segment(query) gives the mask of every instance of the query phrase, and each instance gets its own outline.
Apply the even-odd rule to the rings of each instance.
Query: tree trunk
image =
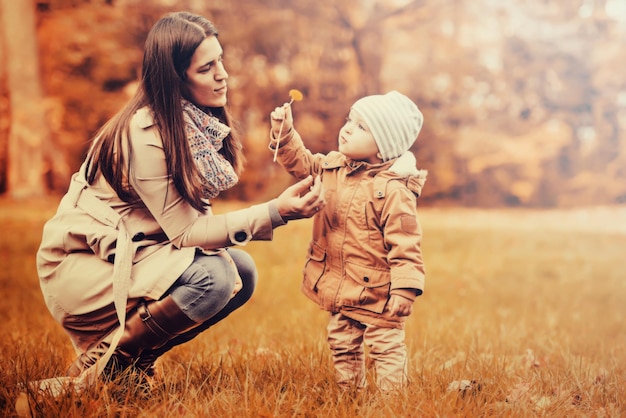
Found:
[[[0,195],[6,191],[7,181],[8,141],[9,125],[9,114],[8,99],[6,67],[4,64],[6,61],[4,36],[0,36]],[[0,14],[2,10],[1,3],[0,5]]]
[[[6,193],[11,197],[22,198],[38,196],[45,194],[45,186],[43,174],[43,145],[49,138],[49,132],[46,121],[43,96],[40,78],[34,4],[29,0],[0,0],[0,9],[2,20],[2,34],[5,44],[3,61],[5,66],[9,96],[10,118],[10,127],[8,145],[8,166]]]

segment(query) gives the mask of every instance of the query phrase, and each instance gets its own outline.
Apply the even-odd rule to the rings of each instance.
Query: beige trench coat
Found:
[[[167,172],[161,138],[148,108],[143,108],[136,113],[131,122],[129,143],[132,148],[131,173],[129,180],[137,199],[130,203],[122,201],[112,190],[102,176],[91,185],[86,185],[84,178],[85,165],[72,178],[68,192],[61,201],[55,215],[45,224],[41,244],[37,254],[37,267],[44,299],[54,318],[66,328],[76,348],[82,348],[93,340],[86,335],[107,325],[97,323],[102,311],[111,310],[114,298],[113,287],[114,265],[128,263],[130,277],[126,278],[129,306],[139,298],[159,299],[192,262],[196,249],[216,250],[237,244],[242,245],[251,240],[271,240],[274,227],[283,224],[273,201],[222,215],[202,214],[195,210],[180,196]],[[78,331],[66,324],[74,317],[94,313],[93,330]],[[119,260],[120,225],[129,238],[125,261]],[[120,218],[117,226],[114,217]]]

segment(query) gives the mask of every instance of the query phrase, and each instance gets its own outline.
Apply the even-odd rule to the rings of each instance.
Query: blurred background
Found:
[[[293,88],[304,92],[304,100],[293,105],[296,126],[313,152],[335,150],[337,134],[353,101],[364,95],[399,90],[413,99],[425,114],[425,125],[413,149],[420,167],[429,170],[429,179],[420,203],[425,206],[508,207],[559,208],[626,203],[626,78],[623,69],[626,58],[626,0],[517,0],[337,0],[313,2],[305,0],[0,0],[1,23],[0,64],[0,193],[9,199],[63,194],[71,174],[79,167],[93,133],[130,98],[139,76],[145,35],[152,25],[164,12],[187,10],[202,14],[218,25],[229,78],[229,102],[243,134],[248,163],[239,187],[226,193],[225,198],[256,201],[274,196],[292,181],[272,159],[267,147],[270,110],[289,100],[288,91]]]

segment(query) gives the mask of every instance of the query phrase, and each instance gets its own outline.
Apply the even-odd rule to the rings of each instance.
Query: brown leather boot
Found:
[[[185,314],[176,304],[170,295],[158,301],[139,302],[135,311],[130,314],[126,321],[124,332],[114,353],[103,371],[103,377],[110,380],[123,371],[133,365],[144,351],[150,352],[164,345],[171,339],[199,325]],[[77,376],[95,363],[107,350],[110,344],[105,336],[105,339],[77,358],[68,370],[67,376]]]

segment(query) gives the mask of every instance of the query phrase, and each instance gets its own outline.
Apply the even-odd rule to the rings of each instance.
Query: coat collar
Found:
[[[330,151],[324,158],[322,162],[323,169],[336,169],[345,166],[350,173],[354,173],[363,169],[369,169],[375,178],[374,183],[374,193],[376,198],[383,198],[386,193],[387,183],[391,180],[399,180],[405,182],[406,186],[417,196],[420,196],[428,174],[427,170],[417,170],[415,157],[410,150],[395,160],[374,165],[363,162],[355,161],[348,159],[342,154],[336,151]]]
[[[137,110],[134,116],[134,119],[139,127],[143,129],[153,126],[155,122],[153,114],[150,108],[146,106],[141,108]]]

